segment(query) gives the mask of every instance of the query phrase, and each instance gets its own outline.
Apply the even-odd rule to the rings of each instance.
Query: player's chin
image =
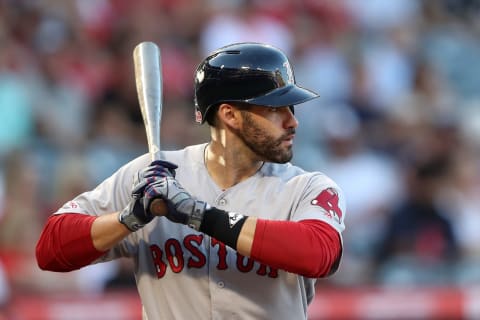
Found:
[[[277,163],[285,163],[290,162],[293,156],[293,151],[292,146],[284,146],[273,152],[272,152],[270,161]]]
[[[285,154],[281,157],[278,159],[277,163],[283,164],[286,163],[290,162],[293,156],[294,155],[290,152],[291,153]]]

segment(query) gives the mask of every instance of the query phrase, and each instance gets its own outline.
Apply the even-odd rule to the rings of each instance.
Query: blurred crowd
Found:
[[[294,163],[308,170],[322,171],[334,179],[344,191],[347,199],[347,228],[344,234],[344,258],[338,274],[318,285],[355,286],[471,285],[480,282],[480,169],[480,2],[473,0],[271,0],[98,0],[94,1],[26,0],[0,0],[0,245],[0,307],[13,295],[24,292],[96,292],[133,285],[129,261],[119,261],[90,267],[68,274],[40,272],[34,258],[34,247],[46,217],[75,195],[93,187],[125,163],[147,150],[145,134],[136,94],[132,55],[134,46],[142,41],[153,41],[161,47],[164,99],[161,134],[164,149],[171,149],[207,141],[208,129],[194,123],[193,98],[193,74],[196,66],[209,51],[231,42],[250,41],[264,42],[277,46],[289,55],[299,84],[318,92],[321,98],[296,108],[296,115],[300,122],[296,139]]]

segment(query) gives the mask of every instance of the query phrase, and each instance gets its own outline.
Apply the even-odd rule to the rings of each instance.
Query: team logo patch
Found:
[[[332,188],[329,188],[324,190],[311,201],[311,204],[318,206],[322,208],[326,211],[325,215],[332,219],[336,219],[338,223],[342,223],[341,222],[343,215],[341,210],[338,205],[339,199],[338,192]]]
[[[197,123],[201,123],[203,119],[202,114],[199,110],[196,110],[195,113],[195,119]]]
[[[70,201],[66,203],[62,208],[63,209],[78,209],[79,207],[78,203],[74,201]]]
[[[244,216],[240,214],[233,212],[228,212],[229,218],[229,224],[230,228],[233,228],[237,222],[241,220]]]

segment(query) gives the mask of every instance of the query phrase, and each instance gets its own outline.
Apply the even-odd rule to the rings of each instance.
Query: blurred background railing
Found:
[[[77,194],[96,185],[123,164],[146,151],[146,139],[136,96],[132,60],[133,46],[144,40],[154,41],[161,47],[165,94],[162,127],[162,143],[168,150],[208,140],[207,129],[194,123],[193,98],[193,70],[209,51],[233,41],[263,41],[283,49],[291,58],[299,84],[317,91],[322,98],[295,109],[300,123],[293,162],[309,170],[321,170],[338,182],[347,196],[347,212],[343,262],[337,275],[318,282],[318,295],[311,308],[312,318],[334,318],[350,311],[357,317],[435,318],[439,313],[475,319],[479,313],[472,303],[480,284],[480,74],[480,2],[471,0],[366,0],[271,0],[137,0],[57,1],[0,0],[0,319],[63,319],[42,309],[58,306],[77,312],[104,314],[101,310],[118,308],[112,301],[123,301],[122,307],[138,304],[129,261],[116,261],[65,274],[42,272],[36,266],[33,250],[43,224],[50,213]],[[363,305],[363,309],[347,307],[348,303]],[[104,302],[91,303],[91,296]]]

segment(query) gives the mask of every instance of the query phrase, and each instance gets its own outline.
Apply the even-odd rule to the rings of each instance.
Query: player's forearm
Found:
[[[124,225],[119,222],[118,217],[119,212],[110,214],[97,217],[93,223],[91,229],[91,237],[93,245],[97,250],[102,251],[107,251],[124,238],[131,232]]]
[[[248,217],[245,221],[238,238],[236,251],[243,255],[250,257],[256,228],[257,221],[257,217]]]

